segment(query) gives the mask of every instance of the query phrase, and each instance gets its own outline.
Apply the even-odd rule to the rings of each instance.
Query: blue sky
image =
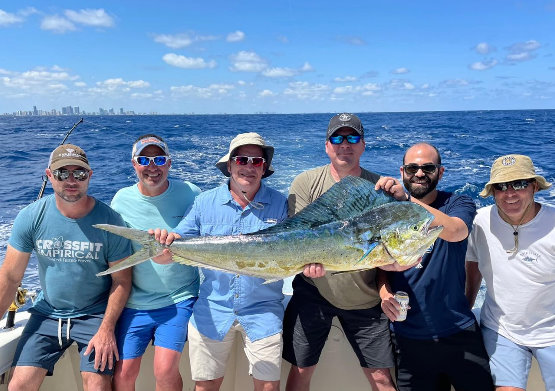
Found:
[[[281,113],[514,109],[555,108],[555,0],[376,1],[372,0],[314,1],[299,0],[155,1],[24,1],[0,3],[0,113],[37,108],[47,110],[72,105],[87,111],[98,111],[98,107],[162,113],[244,113],[267,112]]]

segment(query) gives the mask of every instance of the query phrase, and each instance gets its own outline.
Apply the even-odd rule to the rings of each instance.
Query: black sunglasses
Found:
[[[439,164],[427,163],[422,165],[412,164],[408,164],[403,166],[404,172],[405,172],[410,175],[415,175],[418,171],[420,169],[426,174],[431,174],[435,173],[437,169],[442,166]]]
[[[509,186],[511,186],[515,191],[519,191],[527,188],[530,183],[534,182],[534,180],[523,179],[521,180],[517,180],[509,182],[499,183],[495,183],[491,185],[496,189],[496,190],[504,192],[508,190]]]
[[[68,170],[66,169],[57,169],[52,171],[52,174],[54,178],[58,181],[65,181],[69,178],[70,174],[72,175],[75,180],[80,181],[84,181],[88,178],[89,174],[89,171],[85,169]]]

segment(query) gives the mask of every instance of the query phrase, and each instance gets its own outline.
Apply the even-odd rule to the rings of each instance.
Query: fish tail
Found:
[[[95,224],[93,227],[107,231],[134,241],[140,244],[142,248],[127,258],[103,272],[97,274],[97,276],[103,276],[128,268],[141,263],[159,254],[164,247],[159,243],[146,231],[130,228],[106,224]]]

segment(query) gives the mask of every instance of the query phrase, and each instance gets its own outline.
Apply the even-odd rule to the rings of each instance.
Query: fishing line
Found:
[[[83,123],[83,118],[82,118],[77,122],[72,126],[72,127],[66,134],[62,141],[59,145],[63,145],[69,136],[72,132],[79,124]],[[48,180],[48,179],[44,174],[42,177],[43,181],[42,185],[36,200],[37,200],[41,199],[45,190]]]

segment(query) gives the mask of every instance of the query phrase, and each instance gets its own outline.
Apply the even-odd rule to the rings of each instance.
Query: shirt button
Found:
[[[240,274],[236,274],[236,278],[239,278],[240,276]]]
[[[239,298],[239,294],[235,294],[235,298]]]

